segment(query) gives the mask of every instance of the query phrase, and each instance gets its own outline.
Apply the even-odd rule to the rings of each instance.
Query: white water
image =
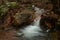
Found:
[[[34,21],[33,25],[30,25],[23,29],[25,30],[22,30],[22,33],[24,33],[24,37],[29,38],[36,36],[40,36],[39,35],[43,36],[43,34],[38,31],[42,31],[43,30],[39,27],[39,23],[40,19],[36,21]]]
[[[24,29],[20,29],[20,30],[24,35],[24,37],[29,38],[31,38],[35,36],[40,36],[38,35],[43,36],[46,34],[40,32],[40,31],[44,31],[40,28],[39,24],[41,17],[39,16],[34,20],[33,24],[30,25],[25,27]],[[37,11],[36,9],[36,13],[40,13],[38,9]],[[21,33],[18,33],[18,35],[21,35]],[[41,13],[43,13],[42,10]],[[42,14],[40,14],[40,15],[41,15]]]

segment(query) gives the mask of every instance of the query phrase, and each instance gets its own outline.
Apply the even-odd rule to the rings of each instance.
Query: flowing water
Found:
[[[43,30],[41,29],[41,26],[39,24],[40,24],[41,17],[39,16],[32,22],[33,23],[25,27],[25,28],[19,30],[20,32],[17,33],[18,35],[20,35],[20,37],[19,37],[20,39],[19,40],[48,40],[46,38],[47,37],[47,33],[46,32],[43,32]],[[37,11],[36,11],[37,12]],[[40,12],[39,13],[40,13]],[[22,36],[22,37],[21,36]],[[20,37],[21,37],[21,38]],[[22,38],[22,39],[21,39]]]

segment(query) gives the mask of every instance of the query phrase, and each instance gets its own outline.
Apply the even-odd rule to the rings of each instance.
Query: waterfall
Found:
[[[19,35],[23,34],[24,37],[27,38],[31,39],[32,38],[36,36],[45,36],[45,34],[41,32],[44,30],[41,29],[39,24],[40,24],[41,17],[39,16],[38,16],[40,12],[38,11],[37,13],[37,9],[36,12],[37,14],[38,12],[38,14],[36,18],[37,19],[34,19],[33,23],[29,25],[22,29],[19,30],[22,32],[17,34]],[[41,11],[40,9],[41,13],[44,13]],[[41,15],[41,14],[40,13],[40,15]]]

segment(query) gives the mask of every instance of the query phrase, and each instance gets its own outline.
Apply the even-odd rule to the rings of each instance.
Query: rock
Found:
[[[15,22],[13,23],[18,24],[27,23],[31,23],[35,17],[34,11],[26,9],[24,10],[22,10],[22,11],[15,14],[14,16]]]

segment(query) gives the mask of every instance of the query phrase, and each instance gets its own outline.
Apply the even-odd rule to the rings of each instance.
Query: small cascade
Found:
[[[35,21],[31,22],[33,23],[27,26],[23,29],[18,30],[22,32],[20,33],[17,34],[19,35],[23,34],[23,37],[30,39],[37,36],[45,36],[45,33],[41,32],[43,31],[40,27],[40,23],[41,17],[37,15],[36,19],[33,20]],[[43,13],[43,12],[42,11],[42,13]]]
[[[33,25],[35,26],[39,26],[40,24],[40,18],[41,20],[40,16],[34,20]]]

